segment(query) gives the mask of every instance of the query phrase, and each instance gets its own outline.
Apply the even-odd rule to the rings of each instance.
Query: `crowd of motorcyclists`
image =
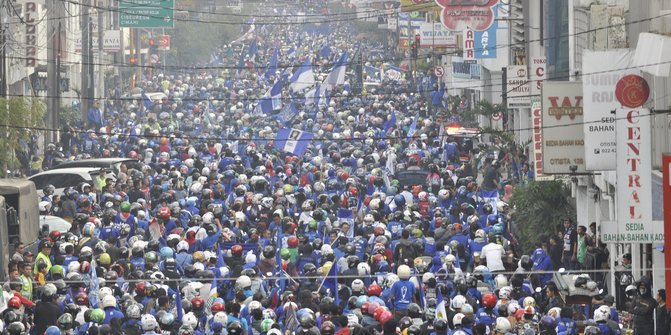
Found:
[[[356,88],[354,74],[348,74],[346,83],[332,88],[325,103],[306,104],[303,92],[283,91],[283,106],[296,104],[297,110],[287,120],[283,111],[259,116],[256,106],[276,80],[285,80],[293,66],[312,58],[320,82],[343,51],[354,55],[363,44],[354,45],[352,27],[332,25],[328,34],[307,33],[299,26],[258,27],[258,54],[245,55],[246,48],[227,44],[214,51],[212,65],[187,71],[160,72],[138,84],[147,92],[165,92],[164,101],[110,99],[91,108],[87,128],[69,127],[59,143],[47,145],[42,163],[44,170],[68,159],[116,157],[137,158],[137,164],[123,164],[113,175],[98,180],[99,189],[87,182],[69,187],[57,195],[53,186],[44,187],[39,209],[72,221],[70,232],[53,231],[42,238],[36,256],[17,245],[9,267],[9,278],[0,297],[3,333],[10,334],[288,334],[397,334],[410,335],[559,334],[622,334],[615,296],[599,292],[596,280],[575,270],[575,287],[594,293],[593,305],[570,305],[552,275],[559,266],[573,271],[581,249],[577,230],[568,219],[559,244],[562,264],[556,264],[549,241],[540,241],[536,249],[524,255],[514,236],[514,217],[508,202],[513,185],[523,187],[533,179],[524,155],[505,186],[499,169],[504,155],[484,155],[481,165],[474,157],[486,147],[473,139],[450,136],[434,116],[440,111],[457,120],[457,106],[434,98],[441,86],[431,73],[410,78],[380,78],[376,88]],[[653,334],[655,306],[663,303],[664,293],[653,299],[650,281],[643,278],[626,283],[627,304],[636,334]],[[279,127],[294,128],[315,134],[304,153],[296,155],[273,146]],[[420,184],[402,179],[403,171],[426,171]],[[276,72],[263,75],[275,49],[281,50]],[[366,65],[377,66],[395,60],[390,51],[388,58],[372,59]],[[377,41],[364,47],[384,49]]]

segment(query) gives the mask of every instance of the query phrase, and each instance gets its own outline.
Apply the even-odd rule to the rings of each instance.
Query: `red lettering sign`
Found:
[[[436,0],[437,4],[442,7],[441,16],[441,21],[448,30],[455,31],[463,31],[466,27],[470,27],[475,31],[485,31],[491,26],[495,18],[494,6],[498,4],[499,0]]]

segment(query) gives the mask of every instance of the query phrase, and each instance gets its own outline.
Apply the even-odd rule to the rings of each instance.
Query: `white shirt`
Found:
[[[505,253],[503,246],[495,243],[489,243],[482,248],[481,253],[481,258],[485,258],[488,269],[491,271],[504,271],[505,269],[502,259],[504,257]]]

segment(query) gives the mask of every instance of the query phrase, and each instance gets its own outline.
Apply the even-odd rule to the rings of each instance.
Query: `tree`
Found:
[[[0,134],[0,162],[2,162],[2,174],[4,175],[7,170],[15,170],[21,168],[21,158],[27,158],[29,149],[28,145],[31,141],[31,135],[35,135],[34,128],[43,126],[44,114],[46,110],[46,106],[41,99],[35,98],[15,97],[17,98],[4,99],[0,98]]]
[[[472,113],[482,115],[490,119],[494,114],[503,114],[507,109],[501,104],[493,104],[486,100],[481,100],[477,102],[472,110]]]
[[[535,244],[541,239],[546,238],[555,233],[561,228],[560,219],[569,217],[575,219],[576,212],[574,200],[572,200],[570,186],[562,181],[541,181],[532,182],[525,187],[518,187],[514,189],[511,204],[514,209],[513,218],[515,223],[514,230],[518,237],[522,252],[528,254],[535,249]]]

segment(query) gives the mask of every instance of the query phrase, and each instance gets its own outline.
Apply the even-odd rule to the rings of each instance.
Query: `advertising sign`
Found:
[[[434,0],[442,8],[440,17],[442,24],[450,30],[460,32],[469,27],[475,31],[482,31],[487,30],[494,22],[495,16],[495,8],[500,0],[462,0],[458,1],[450,0]]]
[[[496,33],[499,25],[498,21],[494,21],[491,26],[487,29],[483,31],[476,31],[474,35],[475,43],[475,59],[489,59],[497,57],[497,42]]]
[[[463,32],[463,59],[465,63],[471,63],[475,62],[475,43],[474,32],[471,28],[467,27]]]
[[[106,30],[103,34],[103,44],[102,49],[106,52],[116,52],[120,51],[121,47],[121,30]],[[76,51],[81,51],[82,45],[81,34],[76,34],[74,42]],[[93,52],[98,52],[100,48],[99,47],[99,40],[97,36],[93,36],[92,40],[92,44],[91,48]]]
[[[542,146],[543,174],[560,174],[585,173],[584,154],[584,148],[582,90],[582,82],[562,82],[550,81],[544,83],[542,90]]]
[[[455,48],[457,43],[457,34],[448,30],[440,23],[434,23],[420,22],[418,32],[421,36],[421,47],[426,48],[434,47],[447,48]]]
[[[530,64],[530,94],[532,97],[538,96],[540,100],[541,91],[544,80],[547,78],[546,73],[546,63],[547,61],[545,57],[539,57],[537,58],[532,58]]]
[[[440,8],[436,4],[435,0],[400,0],[400,8],[402,12],[423,11],[421,12],[430,11]]]
[[[525,65],[511,65],[507,67],[507,108],[529,108],[530,104],[529,87],[527,69]]]
[[[664,242],[664,234],[660,232],[660,227],[654,227],[652,219],[652,171],[650,110],[638,107],[640,108],[621,108],[616,111],[616,153],[617,191],[616,197],[617,203],[617,231],[602,235],[602,241],[607,242],[644,243]]]
[[[481,69],[479,64],[471,63],[467,63],[463,61],[463,58],[459,57],[452,57],[452,75],[454,78],[467,79],[481,79]]]
[[[532,102],[533,139],[533,156],[530,162],[533,164],[532,169],[534,173],[534,178],[536,181],[553,180],[555,176],[549,175],[543,175],[543,162],[542,139],[542,117],[543,111],[540,99]]]
[[[583,129],[585,134],[585,155],[586,169],[590,171],[616,170],[616,147],[615,118],[612,112],[621,106],[615,98],[615,87],[619,80],[627,74],[638,73],[638,70],[630,69],[633,52],[626,49],[615,49],[617,50],[597,51],[585,50],[583,54],[583,78],[584,108],[585,112]]]

